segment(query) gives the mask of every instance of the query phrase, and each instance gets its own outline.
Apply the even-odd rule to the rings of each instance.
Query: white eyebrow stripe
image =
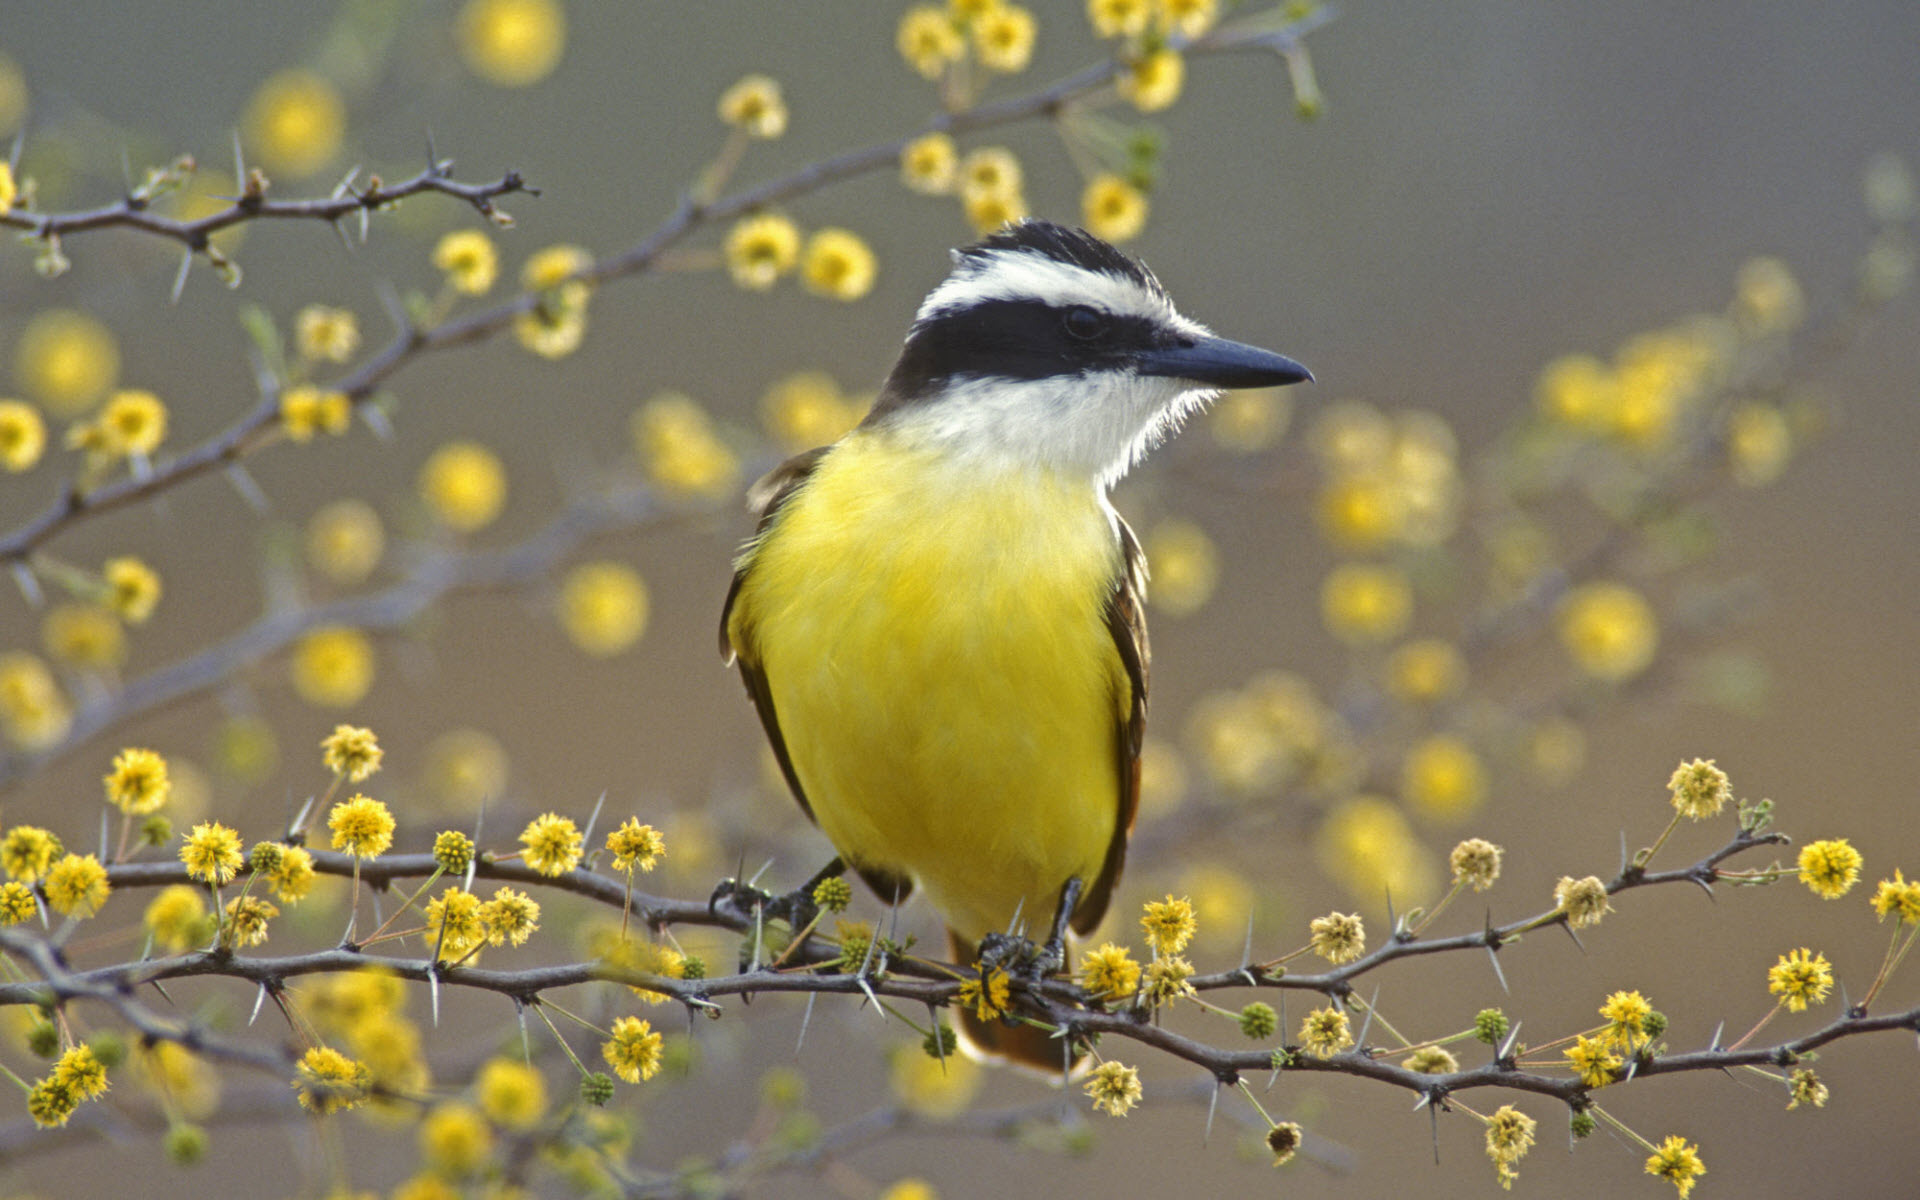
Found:
[[[929,294],[917,313],[916,321],[926,321],[944,311],[958,311],[991,300],[1035,300],[1059,307],[1082,304],[1098,307],[1117,316],[1137,316],[1164,323],[1177,317],[1166,297],[1125,278],[1064,263],[1033,252],[990,251],[983,260],[963,260],[962,266]]]

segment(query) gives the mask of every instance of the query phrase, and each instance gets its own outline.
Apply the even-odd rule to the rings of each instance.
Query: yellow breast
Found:
[[[1119,541],[1092,485],[1023,467],[983,474],[863,431],[837,445],[749,554],[729,626],[730,639],[764,674],[797,776],[824,832],[848,860],[912,877],[955,929],[970,938],[1005,927],[1019,909],[1031,928],[1044,929],[1067,877],[1093,883],[1114,833],[1119,803],[1118,731],[1130,700],[1128,679],[1105,623],[1105,605],[1120,563]]]

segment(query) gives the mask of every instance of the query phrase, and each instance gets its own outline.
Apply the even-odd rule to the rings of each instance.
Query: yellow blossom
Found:
[[[205,943],[211,933],[203,889],[184,884],[174,884],[160,890],[149,903],[143,915],[143,923],[155,946],[164,952],[177,954]]]
[[[1474,813],[1484,802],[1488,786],[1487,775],[1479,754],[1461,738],[1442,734],[1423,739],[1410,749],[1402,765],[1401,784],[1403,797],[1416,812],[1438,821],[1457,822]]]
[[[27,395],[57,417],[73,417],[88,410],[112,388],[119,376],[120,358],[115,336],[104,324],[88,314],[74,309],[54,308],[37,313],[27,320],[14,347],[13,375]]]
[[[72,1088],[83,1099],[95,1099],[110,1089],[106,1067],[97,1057],[91,1047],[83,1044],[65,1050],[53,1068],[52,1077]]]
[[[1092,1100],[1094,1107],[1112,1116],[1123,1116],[1139,1102],[1143,1093],[1136,1069],[1114,1061],[1102,1062],[1092,1070],[1083,1086],[1085,1092]]]
[[[1010,1000],[1010,983],[1006,971],[998,967],[991,967],[979,976],[965,980],[957,991],[956,999],[961,1006],[972,1008],[978,1020],[984,1023],[996,1019],[1007,1011]]]
[[[1729,778],[1710,760],[1696,759],[1677,766],[1668,784],[1675,810],[1690,819],[1698,820],[1718,814],[1733,796]]]
[[[742,219],[734,224],[725,239],[723,255],[730,274],[736,285],[749,290],[765,291],[793,270],[799,261],[800,233],[793,221],[780,213],[763,212]]]
[[[560,589],[559,619],[570,640],[582,651],[597,657],[609,657],[630,648],[645,631],[649,614],[648,590],[638,574],[624,564],[605,561],[582,564],[569,571]]]
[[[1578,666],[1589,675],[1608,682],[1620,682],[1640,674],[1652,663],[1658,643],[1658,624],[1652,608],[1637,591],[1620,583],[1594,582],[1575,589],[1562,600],[1556,616],[1560,643]]]
[[[0,925],[11,926],[20,924],[34,917],[39,911],[38,903],[32,889],[16,880],[9,880],[0,885]]]
[[[540,874],[556,877],[574,869],[582,856],[583,836],[571,819],[549,812],[535,819],[522,831],[523,858],[527,865]]]
[[[968,223],[977,234],[985,235],[1026,218],[1030,213],[1025,199],[1019,191],[982,191],[968,190],[963,193],[963,210]]]
[[[1361,917],[1357,914],[1348,915],[1334,912],[1310,922],[1310,943],[1314,952],[1331,963],[1339,965],[1355,961],[1365,954],[1365,932]]]
[[[785,132],[788,122],[788,112],[777,81],[765,75],[752,74],[742,78],[724,92],[718,101],[718,112],[722,121],[757,139],[777,139]]]
[[[372,686],[375,670],[375,659],[372,645],[366,635],[355,629],[341,626],[327,626],[312,630],[297,643],[292,656],[292,676],[295,689],[308,703],[326,707],[349,707],[363,698]]]
[[[1834,981],[1831,966],[1824,956],[1802,947],[1780,958],[1768,972],[1769,991],[1779,997],[1779,1004],[1793,1012],[1805,1011],[1810,1004],[1825,1003]]]
[[[47,869],[42,885],[48,904],[59,914],[81,918],[90,917],[98,913],[108,897],[111,887],[105,869],[94,854],[80,855],[68,854]]]
[[[1528,1153],[1534,1142],[1537,1121],[1508,1104],[1495,1111],[1488,1120],[1485,1138],[1486,1152],[1495,1165],[1498,1178],[1503,1187],[1509,1189],[1517,1175],[1513,1165]]]
[[[1606,1036],[1609,1042],[1631,1048],[1636,1040],[1646,1032],[1646,1022],[1653,1013],[1651,1005],[1641,993],[1635,990],[1611,992],[1599,1010],[1599,1014],[1609,1022]]]
[[[297,177],[310,175],[328,165],[338,155],[346,128],[346,107],[334,84],[310,69],[292,68],[273,75],[252,95],[243,122],[244,137],[255,159],[270,174]]]
[[[1473,838],[1458,843],[1450,854],[1450,865],[1455,882],[1471,885],[1475,892],[1488,890],[1499,876],[1503,848],[1483,839]]]
[[[142,816],[158,811],[168,800],[171,789],[166,760],[150,749],[128,748],[116,755],[111,770],[104,778],[107,801],[129,816]]]
[[[950,1050],[943,1055],[937,1055],[919,1046],[902,1045],[891,1056],[889,1080],[890,1089],[903,1108],[918,1115],[938,1119],[948,1119],[967,1111],[986,1082],[987,1072],[974,1060]]]
[[[1534,392],[1537,407],[1549,418],[1582,432],[1598,432],[1609,424],[1618,403],[1618,384],[1604,363],[1589,354],[1568,354],[1548,363],[1536,380]]]
[[[428,1111],[420,1124],[417,1139],[423,1165],[446,1177],[464,1179],[477,1174],[493,1159],[493,1130],[478,1109],[461,1101],[447,1101],[436,1105]]]
[[[490,946],[524,945],[538,929],[542,907],[525,892],[502,886],[480,908],[480,918],[486,929],[486,941]]]
[[[458,729],[437,737],[426,751],[426,777],[439,801],[457,809],[472,809],[504,792],[510,766],[505,750],[495,738],[479,729]]]
[[[377,858],[391,847],[396,823],[387,806],[382,802],[362,794],[356,794],[349,799],[334,805],[328,819],[332,848],[362,859]]]
[[[1161,1006],[1195,994],[1190,981],[1196,970],[1189,960],[1178,954],[1161,954],[1147,963],[1142,972],[1141,992],[1150,1005]]]
[[[986,69],[1003,73],[1014,73],[1025,69],[1031,60],[1036,34],[1036,25],[1033,15],[1025,8],[1012,4],[1000,4],[978,17],[972,24],[973,41],[978,61]]]
[[[551,360],[566,357],[578,349],[584,340],[587,325],[586,286],[575,282],[554,290],[529,309],[515,314],[513,321],[514,336],[521,346],[537,356]]]
[[[958,166],[960,187],[964,195],[989,194],[1017,194],[1022,190],[1024,175],[1019,159],[1008,148],[996,146],[980,147],[967,154]]]
[[[311,303],[300,309],[295,316],[295,342],[301,356],[307,360],[340,363],[348,361],[359,348],[360,335],[355,314],[350,310]]]
[[[630,425],[638,458],[650,479],[672,495],[717,498],[732,493],[739,475],[739,458],[716,434],[703,408],[690,397],[677,393],[664,393],[648,401],[634,412]]]
[[[1340,803],[1330,811],[1316,835],[1316,855],[1324,870],[1364,903],[1377,904],[1389,896],[1396,906],[1421,903],[1433,893],[1438,882],[1431,859],[1400,807],[1373,795],[1358,795]]]
[[[0,729],[11,742],[25,749],[41,749],[64,738],[72,722],[72,708],[46,664],[32,654],[15,651],[0,654]]]
[[[1824,839],[1811,842],[1802,848],[1798,857],[1798,879],[1817,895],[1825,899],[1835,899],[1847,893],[1859,879],[1864,857],[1845,839]]]
[[[936,132],[914,139],[903,148],[900,159],[901,182],[910,190],[929,195],[944,195],[954,190],[958,174],[958,152],[953,140],[948,134]]]
[[[162,588],[159,576],[138,557],[121,556],[109,559],[103,564],[102,577],[105,584],[105,599],[109,608],[124,621],[130,624],[141,624],[147,620],[161,597]]]
[[[772,384],[762,399],[762,416],[769,433],[789,451],[795,453],[814,447],[830,444],[854,427],[862,417],[865,400],[844,395],[836,381],[827,373],[816,371],[798,371]]]
[[[1402,1061],[1402,1067],[1415,1073],[1437,1075],[1453,1073],[1459,1069],[1458,1061],[1452,1053],[1439,1046],[1428,1046],[1415,1051]]]
[[[858,235],[842,228],[822,228],[808,238],[801,265],[801,279],[809,291],[833,299],[850,302],[862,298],[872,289],[877,273],[877,262],[871,250]]]
[[[1870,904],[1881,920],[1891,913],[1896,915],[1902,924],[1920,924],[1920,880],[1905,881],[1900,870],[1896,869],[1891,879],[1880,881]]]
[[[18,194],[11,163],[0,162],[0,215],[4,215],[11,210]]]
[[[1686,1200],[1697,1178],[1707,1171],[1695,1147],[1677,1134],[1666,1138],[1646,1162],[1646,1173],[1674,1182],[1680,1200]]]
[[[329,1047],[317,1046],[305,1052],[297,1065],[292,1085],[303,1108],[322,1115],[360,1106],[368,1100],[371,1083],[369,1072],[364,1065]]]
[[[607,836],[606,849],[614,856],[612,865],[616,871],[629,872],[636,868],[644,872],[651,872],[666,852],[665,839],[653,826],[640,823],[637,818],[629,818]]]
[[[1219,557],[1212,539],[1197,525],[1179,518],[1159,521],[1147,534],[1144,546],[1152,572],[1151,605],[1157,611],[1172,616],[1189,616],[1204,606],[1213,594],[1219,576]]]
[[[384,530],[378,514],[364,500],[346,499],[332,502],[317,511],[308,523],[305,542],[307,560],[312,567],[336,583],[350,585],[366,580],[384,555]]]
[[[1373,645],[1392,640],[1404,631],[1411,617],[1413,598],[1411,583],[1399,568],[1381,564],[1347,563],[1335,567],[1322,582],[1321,605],[1323,624],[1337,639],[1355,646]]]
[[[421,468],[418,483],[419,496],[435,518],[450,529],[463,534],[474,533],[492,523],[503,509],[507,494],[506,472],[498,457],[488,448],[476,442],[456,441],[440,446]]]
[[[433,265],[444,273],[448,283],[456,292],[476,296],[484,294],[493,287],[498,271],[498,258],[496,249],[485,233],[477,230],[459,230],[445,234],[437,243],[432,255]]]
[[[1454,644],[1441,638],[1422,638],[1407,642],[1394,650],[1387,663],[1387,687],[1400,700],[1417,703],[1432,703],[1458,694],[1466,685],[1467,669],[1465,659]]]
[[[447,962],[470,961],[469,953],[487,942],[486,929],[481,914],[483,903],[475,894],[459,887],[452,887],[428,902],[425,911],[426,939],[429,947],[437,947],[440,959]]]
[[[1205,420],[1216,443],[1224,448],[1239,454],[1251,454],[1268,449],[1278,442],[1292,419],[1291,401],[1278,389],[1240,389],[1221,394]]]
[[[243,844],[236,830],[217,822],[204,822],[194,826],[183,841],[179,855],[190,879],[220,885],[227,883],[239,872],[245,861],[242,851]]]
[[[909,9],[902,17],[897,34],[897,48],[903,59],[926,79],[937,79],[949,63],[958,60],[965,51],[965,42],[949,16],[943,9],[930,5],[918,5]]]
[[[165,405],[150,391],[134,389],[117,391],[110,396],[97,421],[105,452],[117,456],[151,456],[164,439],[168,426],[168,413]]]
[[[532,1067],[510,1059],[496,1058],[485,1063],[476,1076],[475,1091],[480,1108],[494,1123],[510,1130],[525,1131],[537,1124],[547,1109],[547,1092],[544,1077]]]
[[[1726,453],[1735,480],[1743,486],[1757,487],[1774,481],[1785,471],[1794,449],[1793,430],[1787,416],[1778,406],[1752,401],[1736,407],[1727,417],[1726,434]]]
[[[1178,99],[1184,84],[1184,60],[1178,52],[1169,48],[1161,48],[1128,60],[1117,81],[1119,93],[1143,113],[1157,112],[1168,108]]]
[[[567,30],[565,12],[558,0],[468,0],[458,15],[456,29],[459,52],[468,69],[487,82],[503,87],[527,87],[547,77],[560,61],[565,48]]]
[[[1140,924],[1155,954],[1178,954],[1184,950],[1196,931],[1197,923],[1190,900],[1184,897],[1178,899],[1168,893],[1164,901],[1146,902]]]
[[[24,824],[11,827],[0,840],[0,864],[13,879],[30,884],[40,880],[65,852],[59,838],[44,828]]]
[[[285,389],[280,396],[281,427],[290,441],[297,443],[309,442],[318,432],[341,436],[350,430],[353,409],[351,400],[346,393],[336,390],[325,390],[307,385],[295,385]]]
[[[1296,1122],[1280,1122],[1269,1128],[1265,1138],[1267,1148],[1273,1155],[1272,1165],[1277,1168],[1285,1165],[1295,1157],[1303,1140],[1303,1128]]]
[[[281,845],[277,861],[264,874],[267,883],[281,901],[291,904],[300,901],[309,893],[317,876],[311,853],[305,847],[294,845]]]
[[[241,895],[230,900],[226,906],[224,924],[224,942],[230,946],[243,948],[264,944],[268,939],[270,921],[279,915],[279,909],[268,901],[256,896]]]
[[[1314,1058],[1327,1059],[1352,1046],[1354,1042],[1347,1014],[1337,1008],[1326,1007],[1313,1010],[1304,1018],[1299,1035],[1302,1050]]]
[[[1790,1100],[1787,1107],[1790,1112],[1805,1103],[1815,1108],[1824,1107],[1830,1096],[1829,1090],[1812,1069],[1803,1069],[1794,1070],[1789,1077]]]
[[[1102,38],[1137,36],[1145,31],[1153,14],[1150,0],[1088,0],[1087,7],[1088,18],[1096,35]]]
[[[383,759],[383,752],[372,729],[340,724],[320,743],[323,753],[323,764],[336,775],[354,783],[362,782],[378,771]]]
[[[126,656],[126,639],[122,626],[111,611],[97,604],[62,604],[50,610],[42,621],[42,638],[47,651],[54,659],[78,667],[112,670],[122,664]]]
[[[1733,316],[1748,332],[1760,336],[1789,332],[1805,320],[1806,306],[1804,295],[1790,268],[1780,259],[1762,256],[1753,258],[1742,264],[1736,276]]]
[[[1581,1036],[1576,1038],[1573,1046],[1564,1051],[1569,1067],[1584,1086],[1590,1088],[1604,1087],[1614,1081],[1623,1065],[1623,1059],[1612,1052],[1610,1040]]]
[[[663,1039],[647,1020],[633,1017],[621,1017],[613,1023],[610,1040],[603,1044],[602,1055],[618,1076],[631,1084],[651,1079],[661,1066]]]
[[[1123,1001],[1134,995],[1138,988],[1141,975],[1140,965],[1132,959],[1127,948],[1107,942],[1083,955],[1078,974],[1079,984],[1097,999],[1106,1002]]]
[[[1082,194],[1081,206],[1083,223],[1088,231],[1109,242],[1122,243],[1137,237],[1144,229],[1149,213],[1149,204],[1144,192],[1118,175],[1107,173],[1097,176],[1088,183]]]
[[[1605,886],[1597,877],[1591,876],[1576,880],[1563,875],[1553,891],[1557,911],[1566,913],[1568,926],[1572,929],[1577,930],[1597,925],[1607,913],[1612,911]]]
[[[16,400],[0,400],[0,466],[12,473],[24,472],[36,465],[43,455],[46,443],[46,425],[38,409],[30,404]]]
[[[1207,32],[1218,19],[1218,0],[1159,0],[1162,19],[1170,30],[1186,38],[1196,38]]]

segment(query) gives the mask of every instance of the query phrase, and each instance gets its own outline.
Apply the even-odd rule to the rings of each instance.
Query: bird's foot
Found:
[[[787,893],[775,895],[749,882],[735,878],[723,879],[710,896],[709,913],[729,912],[744,919],[757,919],[763,922],[783,921],[794,931],[809,929],[820,917],[820,907],[814,896],[821,882],[844,875],[846,868],[842,860],[836,857],[801,886]]]
[[[979,965],[983,972],[998,967],[1028,982],[1037,982],[1060,972],[1067,962],[1066,937],[1071,916],[1083,892],[1083,882],[1076,876],[1070,878],[1063,887],[1047,940],[1040,944],[1016,933],[989,933],[980,940]]]

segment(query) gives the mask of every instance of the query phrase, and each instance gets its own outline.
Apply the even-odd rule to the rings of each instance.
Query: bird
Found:
[[[720,620],[721,657],[738,669],[789,790],[850,868],[891,905],[922,892],[945,924],[954,962],[973,964],[983,941],[1048,917],[1084,936],[1100,924],[1121,874],[1138,801],[1148,690],[1147,565],[1140,543],[1108,499],[1113,484],[1222,389],[1277,387],[1313,379],[1306,367],[1282,355],[1222,338],[1180,314],[1147,266],[1083,230],[1029,218],[953,252],[950,273],[925,297],[868,414],[839,441],[785,460],[748,491],[757,529],[740,549]],[[981,1054],[1057,1072],[1074,1057],[1043,1029],[961,1015],[962,1042]]]

